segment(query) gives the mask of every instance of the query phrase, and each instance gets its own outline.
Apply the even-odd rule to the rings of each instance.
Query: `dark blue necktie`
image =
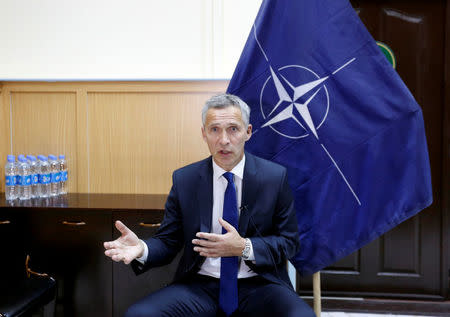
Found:
[[[238,264],[238,256],[233,256],[231,257],[221,257],[220,288],[219,305],[228,317],[238,308],[238,290],[237,286]],[[235,185],[233,179],[233,173],[227,172],[222,175],[227,179],[228,183],[224,196],[223,219],[236,228],[238,228],[238,220],[237,199]],[[228,232],[222,227],[222,233]]]

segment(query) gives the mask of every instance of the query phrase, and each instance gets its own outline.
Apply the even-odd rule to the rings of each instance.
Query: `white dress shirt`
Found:
[[[222,227],[219,222],[219,218],[222,217],[223,213],[224,195],[228,182],[223,175],[226,171],[216,164],[213,159],[213,199],[212,220],[211,233],[222,234]],[[199,274],[211,276],[216,278],[220,278],[221,257],[207,257],[201,267],[198,273]],[[234,181],[236,188],[238,211],[240,213],[241,202],[242,198],[242,184],[245,162],[245,154],[242,159],[230,172],[234,174]],[[238,278],[245,278],[257,275],[240,258],[240,263],[238,273]],[[137,259],[141,264],[145,262],[148,256],[148,249],[146,243],[143,243],[144,247],[144,252],[143,256]],[[250,244],[250,254],[248,260],[254,261],[255,259],[251,242]]]
[[[211,233],[222,234],[222,227],[219,222],[219,218],[222,217],[223,213],[224,197],[228,182],[223,175],[226,171],[217,165],[213,159],[213,201],[212,220]],[[211,276],[216,278],[220,278],[221,257],[207,257],[201,267],[198,273],[199,274]],[[234,174],[234,181],[236,188],[238,211],[240,214],[240,209],[242,197],[242,184],[245,162],[245,154],[242,159],[230,172]],[[241,259],[238,272],[238,278],[244,278],[257,275]],[[250,242],[250,255],[248,260],[254,260],[254,256],[253,249]]]

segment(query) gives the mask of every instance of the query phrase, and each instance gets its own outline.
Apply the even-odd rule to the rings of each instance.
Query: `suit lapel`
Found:
[[[197,198],[199,209],[198,216],[199,214],[200,228],[200,232],[210,232],[211,230],[212,217],[213,199],[213,184],[212,180],[213,176],[212,159],[211,157],[205,160],[205,164],[200,168],[199,173],[199,181],[197,191]]]
[[[254,157],[250,154],[245,152],[246,158],[242,186],[242,190],[241,211],[239,221],[239,234],[243,237],[245,237],[250,217],[254,211],[252,207],[254,206],[254,202],[257,196],[259,184],[257,176],[257,172]]]
[[[240,213],[238,229],[240,235],[245,237],[249,221],[251,215],[254,211],[252,207],[257,196],[258,190],[260,185],[258,181],[256,168],[254,158],[251,154],[245,152],[246,158],[242,186],[241,213]],[[197,198],[199,209],[199,214],[200,232],[211,232],[213,200],[213,176],[212,159],[211,157],[205,161],[205,162],[199,170],[199,179],[197,191]]]

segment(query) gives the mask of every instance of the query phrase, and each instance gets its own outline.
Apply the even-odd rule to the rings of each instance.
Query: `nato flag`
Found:
[[[347,0],[265,0],[262,4],[228,88],[228,92],[240,96],[251,108],[252,138],[247,142],[246,150],[254,154],[279,163],[288,169],[289,181],[294,194],[302,249],[291,261],[302,275],[313,274],[363,246],[431,204],[432,198],[430,170],[422,111],[412,95],[380,50]]]

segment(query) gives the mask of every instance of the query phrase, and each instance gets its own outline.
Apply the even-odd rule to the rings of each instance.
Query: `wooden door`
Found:
[[[445,0],[413,0],[409,1],[397,0],[356,0],[351,2],[374,39],[385,43],[393,50],[397,60],[397,70],[423,109],[431,165],[434,202],[431,206],[363,248],[322,271],[322,294],[332,296],[370,296],[394,298],[408,298],[441,299],[447,296],[448,289],[447,262],[444,239],[448,234],[446,209],[443,208],[443,187],[449,179],[443,178],[443,143],[445,108],[444,72],[445,66],[445,37],[446,17],[449,11]],[[311,278],[299,278],[300,294],[308,293],[307,289],[311,289]]]

